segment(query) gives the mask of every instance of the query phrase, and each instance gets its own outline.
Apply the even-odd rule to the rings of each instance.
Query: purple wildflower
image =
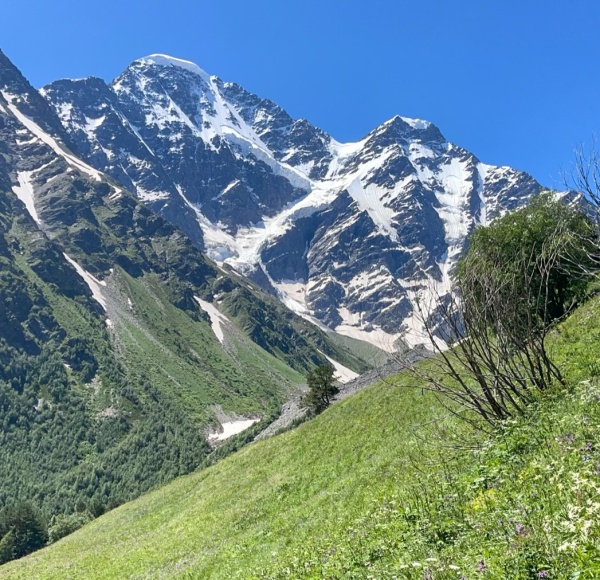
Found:
[[[585,451],[592,451],[592,444],[588,442],[589,443],[586,443],[585,447]]]
[[[519,523],[515,524],[515,531],[517,534],[518,535],[525,535],[527,534],[527,530],[523,524]]]
[[[477,567],[479,572],[482,573],[483,573],[486,571],[487,567],[484,561],[485,560],[480,560],[478,563]]]
[[[538,572],[538,578],[548,578],[549,576],[548,572],[545,570],[541,570],[543,571]]]

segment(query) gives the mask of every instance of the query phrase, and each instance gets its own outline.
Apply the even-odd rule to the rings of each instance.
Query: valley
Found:
[[[600,572],[598,498],[599,375],[596,344],[600,326],[600,302],[597,295],[597,169],[587,187],[550,193],[525,171],[489,164],[450,140],[430,121],[395,115],[352,142],[343,143],[306,120],[294,118],[276,103],[204,71],[196,63],[159,53],[133,60],[112,82],[97,78],[59,79],[36,90],[4,53],[0,54],[0,466],[0,578],[358,578],[595,578]],[[320,371],[326,384],[314,385]]]

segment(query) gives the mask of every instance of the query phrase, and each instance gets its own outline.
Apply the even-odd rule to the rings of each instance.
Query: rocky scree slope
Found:
[[[355,143],[341,143],[303,119],[293,120],[280,106],[209,74],[192,63],[163,55],[154,55],[135,61],[111,84],[96,78],[56,81],[40,91],[51,104],[85,162],[115,178],[146,204],[183,230],[194,243],[217,262],[228,264],[258,282],[299,313],[341,333],[362,338],[391,351],[400,336],[413,345],[423,341],[422,327],[415,314],[414,300],[417,295],[434,296],[447,293],[449,276],[474,225],[487,223],[495,216],[520,206],[542,188],[526,172],[483,164],[471,153],[447,141],[433,123],[395,116]]]

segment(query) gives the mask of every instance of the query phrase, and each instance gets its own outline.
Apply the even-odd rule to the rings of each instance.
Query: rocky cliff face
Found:
[[[273,102],[251,94],[239,86],[209,75],[192,63],[158,54],[135,61],[109,86],[97,78],[56,81],[40,92],[52,104],[74,146],[91,166],[112,176],[156,211],[183,230],[195,244],[216,261],[230,265],[262,284],[298,313],[345,334],[366,339],[390,350],[399,336],[414,344],[421,342],[421,329],[413,303],[418,295],[445,294],[453,268],[472,228],[524,203],[541,188],[527,173],[481,163],[473,154],[445,140],[437,127],[426,121],[396,117],[379,126],[359,142],[342,144],[304,120],[295,120]]]

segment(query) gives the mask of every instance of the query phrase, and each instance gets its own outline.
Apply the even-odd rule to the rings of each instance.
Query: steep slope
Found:
[[[109,86],[99,79],[63,80],[50,84],[41,91],[55,109],[69,135],[87,162],[117,179],[153,209],[177,225],[212,258],[250,276],[298,312],[346,335],[364,338],[390,350],[400,335],[413,344],[421,342],[421,327],[415,317],[414,300],[417,295],[445,294],[450,274],[473,226],[521,205],[541,188],[527,173],[483,164],[471,153],[446,141],[438,129],[430,122],[394,116],[357,143],[342,144],[304,120],[294,120],[276,104],[208,74],[192,63],[159,54],[136,60]]]
[[[198,466],[210,451],[205,437],[230,417],[269,418],[303,379],[301,374],[329,357],[360,372],[370,365],[333,341],[330,336],[294,314],[249,281],[212,263],[175,227],[143,206],[117,183],[76,156],[69,147],[75,148],[52,109],[2,53],[0,55],[0,259],[2,263],[0,321],[0,396],[3,469],[0,474],[0,506],[31,498],[49,513],[72,511],[79,503],[100,511]]]
[[[598,475],[600,416],[596,339],[600,323],[600,303],[596,297],[556,331],[551,349],[572,389],[540,399],[529,419],[514,421],[494,437],[473,433],[467,424],[444,411],[434,397],[415,387],[414,377],[400,376],[392,383],[380,384],[333,406],[316,419],[291,432],[251,446],[211,468],[179,479],[166,487],[119,508],[58,543],[27,558],[0,569],[5,578],[91,578],[156,577],[167,578],[437,578],[595,578],[599,571]]]

